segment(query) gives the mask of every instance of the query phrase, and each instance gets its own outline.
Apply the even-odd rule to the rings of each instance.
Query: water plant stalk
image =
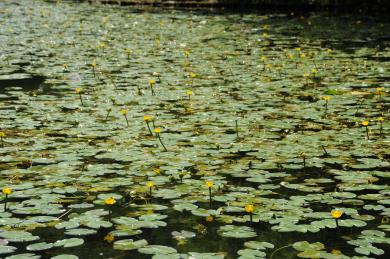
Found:
[[[238,119],[236,119],[235,122],[236,133],[237,139],[239,137],[238,126]]]
[[[5,194],[4,207],[4,212],[6,212],[8,208],[7,208],[8,194]]]
[[[160,134],[161,130],[160,128],[155,128],[154,130],[156,134],[156,136],[163,147],[165,152],[166,152],[168,151],[166,147],[162,141]]]
[[[107,113],[105,117],[105,122],[107,122],[110,112],[111,114],[112,109],[110,107],[108,110],[107,108]]]
[[[0,132],[1,147],[4,148],[4,142],[3,137],[5,137],[5,133],[4,132]]]

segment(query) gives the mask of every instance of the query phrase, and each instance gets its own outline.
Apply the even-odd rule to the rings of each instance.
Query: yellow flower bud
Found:
[[[245,211],[248,213],[253,213],[254,209],[254,206],[252,204],[249,204],[245,205]]]
[[[215,184],[211,181],[206,181],[206,185],[209,189],[210,188]]]
[[[2,189],[3,194],[8,195],[12,194],[13,190],[11,188],[7,187],[6,187]]]
[[[337,209],[331,211],[331,216],[336,219],[340,218],[342,216],[343,212]]]
[[[116,202],[115,198],[111,197],[109,199],[108,197],[105,201],[105,204],[108,205],[112,205],[116,203]]]

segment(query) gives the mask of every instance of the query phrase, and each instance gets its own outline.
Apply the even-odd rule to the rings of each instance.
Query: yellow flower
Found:
[[[109,199],[108,197],[105,201],[105,204],[108,205],[112,205],[116,203],[116,202],[115,198],[111,197]]]
[[[0,137],[2,138],[6,136],[6,134],[4,132],[0,131]]]
[[[208,222],[212,222],[214,220],[213,216],[209,215],[210,216],[207,216],[205,220]]]
[[[121,109],[120,111],[121,115],[122,115],[126,116],[128,113],[128,109]]]
[[[81,92],[81,88],[75,88],[75,92],[78,94],[82,93]]]
[[[264,56],[262,56],[261,59],[262,62],[264,62],[268,59]]]
[[[96,68],[97,65],[96,60],[93,60],[93,62],[91,64],[92,67],[95,68]]]
[[[307,56],[303,53],[301,53],[300,56],[301,58],[305,58]]]
[[[154,79],[150,79],[149,81],[149,85],[152,86],[154,86],[156,82]]]
[[[114,240],[115,239],[113,235],[109,234],[108,234],[104,237],[104,241],[109,242],[107,243],[112,243]]]
[[[363,121],[361,124],[364,126],[368,126],[369,125],[369,121]]]
[[[322,98],[326,101],[329,101],[331,98],[331,96],[325,96]]]
[[[191,72],[190,75],[191,78],[196,78],[199,76],[195,73]]]
[[[12,194],[13,190],[11,188],[7,187],[6,187],[2,189],[3,194],[8,195]]]
[[[158,127],[154,129],[154,132],[158,134],[161,132],[161,129]]]
[[[193,96],[193,92],[189,90],[188,92],[187,90],[187,95],[191,96],[192,94]]]
[[[327,47],[326,52],[330,53],[331,51],[332,53],[332,49],[328,48]]]
[[[289,54],[288,57],[289,59],[293,59],[294,58],[293,54]]]
[[[158,175],[161,173],[161,169],[159,168],[155,168],[154,167],[153,172]]]
[[[378,117],[377,120],[380,121],[384,121],[384,117]],[[0,131],[0,135],[1,137],[1,133]]]
[[[254,206],[252,204],[249,204],[245,205],[245,211],[248,213],[253,213],[254,209]]]
[[[186,51],[185,49],[184,54],[187,58],[190,54],[191,53],[187,50]]]
[[[301,51],[301,49],[302,48],[298,47],[294,49],[297,51]]]
[[[375,89],[379,92],[383,91],[385,89],[382,87],[378,87]]]
[[[211,181],[206,181],[206,185],[209,189],[210,188],[215,184]]]
[[[314,75],[315,75],[319,72],[315,69],[311,69],[311,73]]]
[[[153,120],[152,116],[148,115],[144,115],[143,119],[145,119],[143,120],[148,122]]]
[[[342,216],[343,212],[337,209],[335,209],[331,211],[331,216],[336,219],[340,218]]]
[[[148,188],[149,187],[150,188],[154,186],[154,182],[150,181],[149,180],[146,184]]]
[[[310,77],[309,73],[305,73],[303,74],[304,78],[309,78]]]

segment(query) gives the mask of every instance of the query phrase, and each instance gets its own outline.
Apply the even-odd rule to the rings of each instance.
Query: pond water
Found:
[[[390,253],[389,116],[390,23],[380,16],[351,15],[254,13],[221,13],[204,10],[179,10],[93,5],[71,1],[5,0],[0,2],[0,40],[2,48],[0,70],[0,174],[0,200],[0,258],[309,258],[388,258]]]

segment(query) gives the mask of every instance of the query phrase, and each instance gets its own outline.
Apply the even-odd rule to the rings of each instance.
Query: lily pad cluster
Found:
[[[0,40],[2,44],[0,71],[0,190],[0,257],[11,258],[171,258],[387,258],[390,252],[388,234],[390,230],[389,151],[389,42],[390,23],[380,17],[358,16],[330,16],[324,13],[308,14],[302,17],[291,14],[223,14],[135,7],[124,7],[63,1],[5,1],[0,4]]]

